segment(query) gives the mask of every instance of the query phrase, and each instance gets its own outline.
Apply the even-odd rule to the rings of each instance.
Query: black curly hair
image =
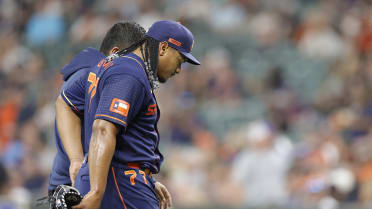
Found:
[[[124,22],[119,22],[112,26],[106,34],[102,42],[100,47],[100,51],[107,56],[108,56],[110,51],[114,46],[118,46],[121,50],[127,48],[133,44],[138,42],[142,40],[144,37],[146,32],[144,28],[140,25],[137,23],[130,21],[126,21]]]

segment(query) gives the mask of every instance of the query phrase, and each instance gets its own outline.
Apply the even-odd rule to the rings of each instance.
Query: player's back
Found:
[[[60,93],[63,97],[63,90],[74,84],[79,83],[81,84],[81,89],[84,90],[85,89],[83,81],[85,81],[87,76],[88,69],[96,64],[105,57],[102,53],[97,50],[93,48],[88,48],[83,50],[78,54],[66,65],[62,68],[61,73],[62,73],[64,82],[61,88]],[[50,175],[49,184],[49,190],[53,190],[57,186],[61,184],[71,184],[69,173],[69,165],[70,167],[69,159],[64,149],[57,127],[57,122],[55,122],[55,141],[57,149],[57,153],[54,160],[52,170]],[[80,117],[82,121],[83,121],[84,106],[85,98],[84,91],[80,92],[82,92],[75,97],[69,99],[69,102],[73,103],[73,109]],[[82,141],[84,138],[84,131],[82,131]],[[83,123],[82,124],[83,129]]]
[[[93,48],[88,48],[83,50],[72,59],[71,62],[64,66],[61,71],[63,78],[64,82],[60,90],[60,94],[67,104],[71,105],[73,111],[79,116],[81,116],[80,119],[83,120],[83,116],[85,104],[85,81],[87,77],[90,68],[94,66],[101,60],[105,58],[103,54],[97,50]],[[55,125],[55,128],[57,151],[62,153],[66,158],[67,156],[64,149],[59,135],[58,130]],[[64,97],[64,89],[71,87],[69,86],[74,86],[76,94],[72,97],[68,98]],[[79,86],[81,88],[75,88]],[[83,129],[83,123],[82,126]]]

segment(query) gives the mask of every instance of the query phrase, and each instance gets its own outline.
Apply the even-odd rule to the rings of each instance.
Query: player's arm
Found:
[[[60,135],[61,141],[63,145],[67,155],[70,161],[70,165],[69,172],[72,185],[74,185],[76,177],[80,169],[83,159],[84,155],[81,140],[81,121],[77,114],[84,112],[85,98],[85,85],[87,77],[87,70],[80,70],[76,72],[63,84],[61,93],[56,102],[56,120],[58,131]]]
[[[108,121],[100,119],[96,119],[93,124],[92,133],[89,150],[88,161],[90,177],[90,192],[86,195],[81,203],[73,208],[76,209],[99,209],[104,193],[106,189],[107,178],[112,158],[115,150],[116,142],[116,135],[119,130],[116,125]]]
[[[89,160],[88,158],[90,178],[91,190],[92,193],[96,193],[102,197],[106,187],[107,178],[112,158],[115,150],[116,140],[116,136],[119,130],[116,125],[108,121],[100,119],[96,119],[93,124],[92,134],[89,152]]]
[[[70,175],[73,186],[74,184],[75,178],[81,166],[84,157],[83,152],[81,141],[81,121],[79,117],[74,113],[70,106],[66,104],[61,95],[57,97],[56,106],[56,116],[58,132],[59,132],[63,146],[70,161]]]

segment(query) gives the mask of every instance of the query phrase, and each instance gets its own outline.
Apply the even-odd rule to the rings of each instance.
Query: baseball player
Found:
[[[81,128],[81,122],[83,118],[84,108],[84,87],[83,90],[79,95],[75,95],[69,102],[74,102],[73,110],[59,97],[56,103],[56,114],[55,137],[57,148],[57,153],[54,160],[53,167],[51,172],[48,191],[50,197],[56,187],[61,184],[68,185],[74,185],[74,180],[78,171],[81,166],[85,151],[82,147],[82,142],[79,138],[83,139]],[[80,80],[87,77],[87,69],[95,65],[107,55],[111,54],[125,48],[141,39],[145,35],[145,30],[139,25],[133,22],[116,23],[107,33],[102,43],[99,51],[93,48],[87,48],[74,57],[71,62],[64,67],[61,72],[63,76],[64,83],[61,90]]]
[[[83,139],[80,122],[82,120],[83,106],[79,105],[76,105],[74,110],[76,113],[65,110],[70,106],[65,107],[57,98],[56,109],[55,134],[55,142],[57,147],[57,151],[50,176],[48,190],[49,196],[52,195],[56,187],[61,184],[72,185],[76,175],[76,169],[80,169],[81,164],[84,156],[83,152],[81,139]],[[94,48],[87,48],[74,57],[71,62],[64,67],[61,72],[63,76],[64,83],[62,88],[85,74],[87,68],[96,64],[106,56]],[[71,140],[73,146],[68,146],[69,143],[62,144],[62,138],[66,141]],[[77,126],[70,127],[74,124],[80,124]]]
[[[188,62],[199,66],[199,61],[191,55],[194,39],[192,33],[184,26],[176,22],[167,20],[154,23],[142,40],[117,54],[111,55],[90,70],[86,84],[84,116],[85,137],[84,145],[85,149],[89,149],[89,156],[78,174],[76,187],[80,190],[90,190],[79,205],[73,207],[74,209],[119,208],[132,208],[151,209],[159,207],[159,202],[156,196],[153,174],[159,172],[163,157],[158,148],[159,144],[159,134],[157,128],[160,112],[153,92],[158,86],[159,82],[164,83],[172,76],[180,72],[182,63]],[[74,88],[66,88],[64,92],[64,99],[66,100],[75,94]]]
[[[116,23],[107,33],[101,45],[100,49],[101,53],[92,48],[85,49],[79,54],[67,65],[62,69],[63,79],[65,82],[61,89],[60,97],[58,97],[56,104],[56,129],[55,127],[57,150],[58,150],[50,177],[49,196],[53,194],[54,189],[61,184],[70,185],[74,185],[74,181],[77,173],[82,163],[83,155],[88,150],[82,147],[82,142],[79,137],[84,138],[80,123],[83,120],[85,91],[84,84],[79,81],[87,79],[87,69],[92,66],[96,65],[106,55],[114,53],[121,49],[125,48],[143,38],[145,31],[141,26],[133,22]],[[156,182],[155,190],[161,204],[170,205],[171,201],[170,195],[166,188],[160,182]],[[74,85],[78,84],[75,88],[77,94],[67,100],[63,100],[63,89]],[[170,197],[165,200],[165,196]]]

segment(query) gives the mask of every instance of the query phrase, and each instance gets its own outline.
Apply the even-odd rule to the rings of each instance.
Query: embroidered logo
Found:
[[[117,113],[125,117],[127,116],[130,108],[130,104],[127,102],[123,100],[117,99],[119,98],[114,98],[112,101],[110,108],[110,111],[113,112]]]
[[[179,47],[181,47],[182,44],[180,44],[182,43],[172,38],[170,38],[169,37],[168,42],[173,44]]]

